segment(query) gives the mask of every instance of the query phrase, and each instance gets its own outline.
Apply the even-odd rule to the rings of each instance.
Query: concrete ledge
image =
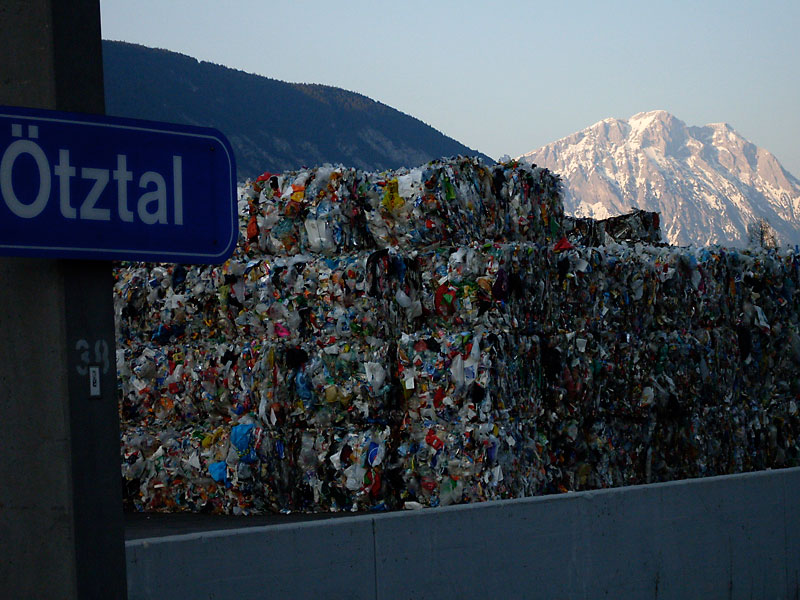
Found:
[[[134,540],[127,542],[129,599],[152,598],[364,598],[389,599],[506,597],[511,598],[798,598],[800,588],[800,468],[426,510]]]
[[[199,533],[137,540],[127,542],[129,598],[177,599],[272,598],[369,598],[375,595],[373,532],[372,520],[364,518],[326,521],[323,528],[315,522]]]

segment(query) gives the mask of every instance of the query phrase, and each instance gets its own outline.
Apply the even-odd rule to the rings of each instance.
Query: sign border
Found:
[[[235,250],[239,235],[238,202],[235,157],[232,147],[223,133],[214,128],[112,116],[0,105],[0,118],[22,119],[67,124],[136,131],[212,140],[218,142],[224,149],[228,165],[228,180],[231,184],[230,197],[231,235],[220,252],[189,252],[158,250],[53,246],[44,244],[26,245],[0,243],[0,251],[6,250],[15,251],[13,255],[46,258],[160,262],[176,262],[222,264]]]

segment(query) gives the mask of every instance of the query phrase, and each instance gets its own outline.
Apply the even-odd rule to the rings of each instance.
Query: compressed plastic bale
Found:
[[[459,206],[463,216],[480,200],[484,209],[520,185],[513,166],[480,174],[453,162],[388,176],[362,180],[360,196],[392,210],[368,213],[377,228],[348,237],[360,251],[308,253],[299,228],[289,250],[276,255],[264,253],[268,219],[294,226],[310,197],[341,195],[349,175],[333,168],[265,179],[260,192],[249,186],[242,201],[242,242],[230,262],[218,267],[131,264],[117,269],[115,286],[126,502],[136,510],[206,510],[236,514],[284,510],[358,510],[435,505],[657,481],[797,464],[797,354],[797,297],[798,261],[795,253],[671,248],[637,243],[590,247],[558,245],[562,233],[552,227],[534,242],[501,238],[498,221],[463,220],[434,245],[418,229],[410,233],[402,219],[414,214],[407,190],[432,190],[423,201]],[[208,466],[224,463],[226,475],[216,482]],[[251,236],[253,216],[259,224],[258,236]],[[272,201],[259,203],[268,185]],[[461,235],[483,238],[455,243]],[[366,247],[367,233],[378,240]]]
[[[340,167],[322,167],[257,180],[247,186],[246,229],[248,242],[270,253],[324,252],[328,254],[362,248],[396,247],[406,249],[415,245],[435,243],[466,243],[475,239],[546,240],[560,232],[563,215],[558,178],[546,170],[512,162],[490,167],[475,159],[461,157],[450,161],[434,161],[420,168],[388,174],[366,173]]]

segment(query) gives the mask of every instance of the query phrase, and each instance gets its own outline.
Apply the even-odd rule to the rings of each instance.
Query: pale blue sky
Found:
[[[800,175],[800,0],[728,1],[624,2],[507,0],[498,4],[465,0],[350,1],[298,0],[271,2],[248,0],[100,0],[103,37],[172,50],[223,65],[286,81],[328,84],[358,92],[418,118],[463,143],[496,158],[503,154],[518,156],[609,117],[627,118],[638,112],[663,108],[691,126],[726,121],[752,142],[774,153],[788,171]]]

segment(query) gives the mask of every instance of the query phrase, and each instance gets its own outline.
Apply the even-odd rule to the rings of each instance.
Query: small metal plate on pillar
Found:
[[[88,367],[89,389],[89,398],[98,398],[102,397],[101,386],[101,375],[102,373],[100,365],[91,365]]]

